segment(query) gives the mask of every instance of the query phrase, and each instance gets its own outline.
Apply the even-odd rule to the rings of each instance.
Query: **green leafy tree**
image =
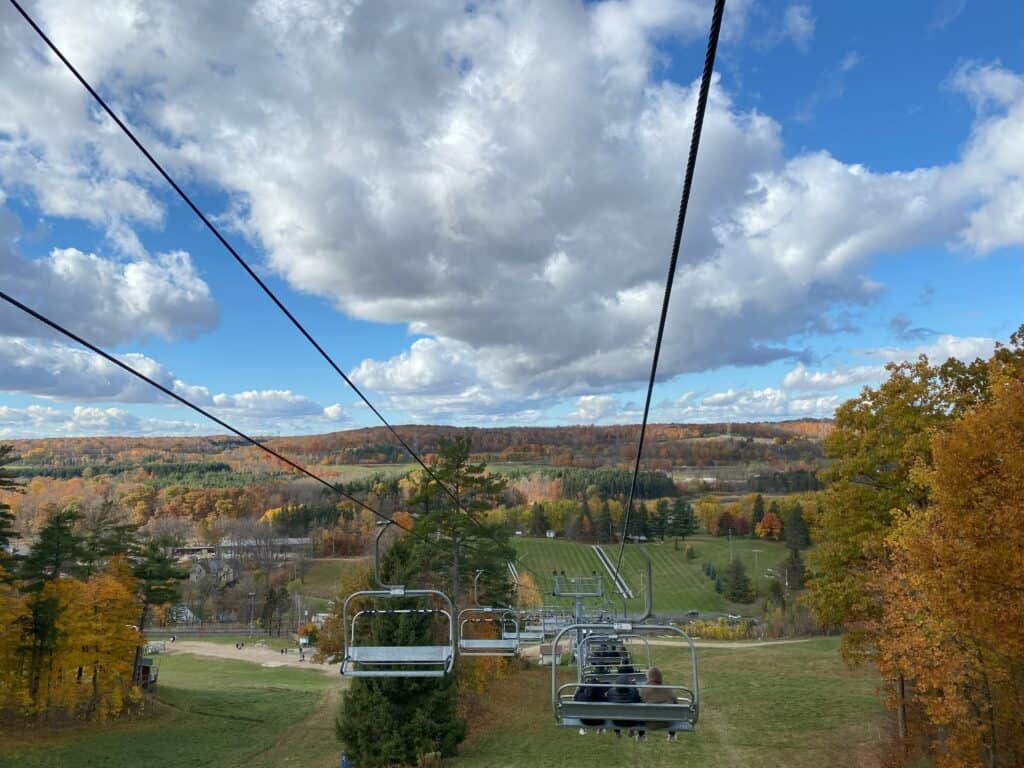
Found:
[[[794,550],[801,550],[807,548],[810,544],[810,539],[808,529],[803,516],[803,510],[801,505],[798,501],[790,511],[785,520],[783,531],[786,544],[789,549]]]
[[[723,581],[723,595],[732,602],[743,603],[752,602],[755,598],[755,593],[743,562],[739,559],[733,559],[726,569]]]

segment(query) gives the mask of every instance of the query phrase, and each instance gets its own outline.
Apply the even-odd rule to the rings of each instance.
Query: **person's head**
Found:
[[[653,685],[661,685],[663,681],[662,673],[660,669],[656,667],[652,667],[648,669],[646,674],[647,682]]]

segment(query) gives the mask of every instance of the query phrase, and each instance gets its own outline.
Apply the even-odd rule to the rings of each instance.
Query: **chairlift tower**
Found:
[[[561,573],[553,572],[553,596],[572,598],[574,602],[574,624],[584,624],[583,600],[590,598],[603,598],[603,578],[594,571],[588,576],[567,576],[564,571]],[[577,630],[572,636],[573,640],[571,652],[571,658],[576,659],[583,636],[583,630]],[[553,654],[557,653],[557,644],[551,648]]]

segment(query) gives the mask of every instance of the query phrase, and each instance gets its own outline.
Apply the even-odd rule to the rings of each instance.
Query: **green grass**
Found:
[[[384,477],[403,476],[418,466],[412,463],[402,463],[404,464],[332,465],[322,465],[318,468],[325,473],[330,475],[332,480],[336,482],[349,482],[360,480],[379,475]]]
[[[0,768],[126,768],[145,765],[173,768],[301,765],[307,767],[336,765],[338,748],[329,727],[341,682],[318,671],[266,667],[246,662],[178,655],[161,658],[160,686],[144,717],[111,725],[67,727],[43,735],[38,731],[0,736]]]
[[[801,767],[878,764],[878,741],[883,730],[884,710],[873,692],[878,680],[871,670],[850,671],[841,664],[835,639],[820,639],[805,643],[735,650],[700,650],[702,710],[696,734],[680,734],[678,743],[666,744],[664,735],[653,731],[644,745],[593,733],[581,737],[575,730],[555,727],[550,706],[550,674],[545,670],[530,670],[493,686],[475,720],[488,725],[475,729],[452,764],[458,768],[493,766],[643,766],[647,768],[690,765],[706,768],[756,765]],[[684,678],[686,667],[680,652],[655,649],[656,663],[663,667],[667,681]]]
[[[666,744],[664,736],[653,731],[645,744],[555,727],[550,707],[550,673],[548,668],[530,668],[493,683],[471,717],[470,735],[451,764],[454,768],[565,766],[641,766],[651,768],[686,765],[706,767],[758,765],[814,766],[879,764],[879,743],[886,733],[884,711],[874,692],[879,680],[871,669],[846,669],[838,657],[838,640],[821,638],[806,642],[741,649],[700,649],[701,717],[695,734],[680,734],[678,744]],[[79,725],[47,732],[0,733],[0,768],[126,768],[134,766],[168,768],[223,768],[296,766],[320,768],[337,765],[339,751],[332,725],[343,682],[313,670],[266,668],[246,662],[178,655],[162,658],[160,689],[147,715],[133,721],[94,727]],[[654,647],[654,659],[670,682],[688,678],[688,659],[678,648]]]
[[[730,547],[728,539],[697,535],[688,540],[695,550],[698,559],[686,561],[682,548],[676,549],[671,541],[647,543],[645,549],[651,558],[654,583],[654,611],[677,613],[693,609],[705,612],[739,612],[747,615],[760,613],[760,601],[747,605],[736,605],[725,600],[714,591],[713,584],[703,573],[704,561],[710,561],[719,572],[723,572],[730,560]],[[514,543],[520,558],[520,570],[528,569],[546,596],[551,592],[551,569],[565,570],[568,575],[579,574],[586,575],[595,570],[606,578],[605,586],[606,594],[611,594],[612,587],[610,579],[590,546],[557,539],[516,538]],[[770,581],[762,576],[766,568],[779,568],[788,555],[785,546],[779,542],[745,539],[733,539],[732,555],[743,560],[760,595],[765,595]],[[641,579],[643,559],[630,544],[624,551],[622,574],[638,598],[630,602],[630,610],[635,612],[642,606]],[[604,545],[605,551],[613,561],[617,558],[618,545]],[[754,549],[758,549],[758,573],[754,572]]]
[[[332,600],[338,595],[338,586],[343,573],[363,570],[372,565],[372,559],[365,557],[359,558],[334,558],[314,560],[310,569],[303,580],[303,593],[308,595],[326,600]]]

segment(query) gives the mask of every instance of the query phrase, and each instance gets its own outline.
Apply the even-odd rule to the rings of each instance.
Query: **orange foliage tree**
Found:
[[[773,540],[779,540],[783,526],[781,521],[777,515],[773,512],[767,512],[760,522],[757,525],[755,531],[760,538],[769,538]]]
[[[929,489],[932,503],[900,516],[887,540],[890,565],[884,579],[884,605],[878,655],[883,674],[894,678],[900,674],[913,682],[913,695],[922,706],[938,767],[1024,765],[1024,556],[1024,383],[1011,368],[992,375],[992,400],[971,410],[945,434],[938,433],[932,438],[933,468],[919,473],[921,483]]]

